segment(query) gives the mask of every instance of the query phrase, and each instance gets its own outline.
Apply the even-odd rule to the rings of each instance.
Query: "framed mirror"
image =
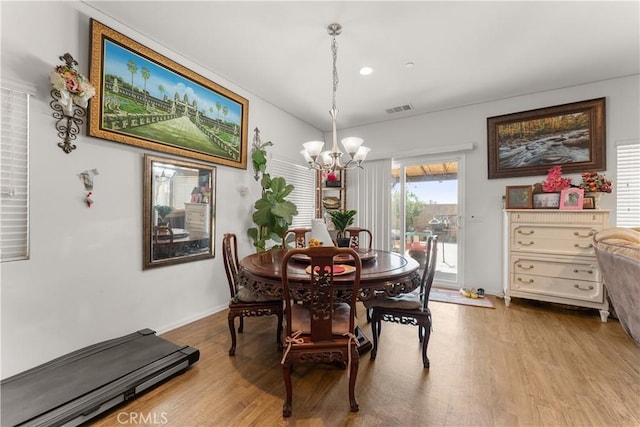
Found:
[[[215,198],[216,168],[209,165],[149,155],[144,155],[143,213],[144,269],[195,261],[214,257],[215,225]]]

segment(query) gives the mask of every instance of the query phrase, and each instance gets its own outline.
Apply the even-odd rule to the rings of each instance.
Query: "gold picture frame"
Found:
[[[143,270],[211,258],[215,256],[216,167],[206,164],[145,154],[144,158],[143,177]]]
[[[488,175],[488,179],[526,176],[545,175],[552,166],[562,165],[563,173],[577,173],[587,170],[604,170],[606,163],[605,97],[589,100],[487,118]]]
[[[506,209],[532,209],[532,187],[529,185],[523,185],[521,186],[506,186]]]
[[[91,18],[91,54],[90,79],[97,91],[90,103],[88,134],[95,137],[171,154],[243,169],[247,167],[248,117],[248,100]]]

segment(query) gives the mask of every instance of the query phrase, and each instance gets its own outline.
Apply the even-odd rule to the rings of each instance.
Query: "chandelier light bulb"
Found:
[[[371,149],[369,148],[370,147],[360,146],[357,151],[353,158],[354,161],[358,162],[358,164],[362,163],[365,159]]]
[[[303,146],[310,157],[314,158],[314,159],[319,155],[322,150],[324,143],[323,141],[311,141],[304,143]]]

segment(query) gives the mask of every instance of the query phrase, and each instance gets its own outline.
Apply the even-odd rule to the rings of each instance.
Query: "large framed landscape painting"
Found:
[[[91,19],[91,52],[90,79],[96,88],[96,96],[91,99],[89,118],[89,135],[109,140],[162,152],[229,166],[246,169],[247,159],[248,111],[248,100],[96,21]]]
[[[487,118],[488,166],[488,179],[526,176],[545,175],[552,166],[562,165],[563,173],[576,173],[588,170],[604,170],[606,162],[605,97],[584,101]]]

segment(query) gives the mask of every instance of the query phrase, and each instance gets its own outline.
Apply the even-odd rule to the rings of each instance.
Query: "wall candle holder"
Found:
[[[59,137],[64,140],[56,144],[67,154],[76,149],[76,145],[72,143],[80,132],[80,127],[84,122],[83,118],[87,115],[86,108],[88,100],[95,95],[95,90],[87,78],[78,72],[76,68],[78,62],[68,53],[58,58],[64,61],[65,65],[56,66],[55,71],[51,74],[50,79],[53,86],[51,93],[53,99],[49,104],[54,111],[53,116],[56,120],[56,128]]]

